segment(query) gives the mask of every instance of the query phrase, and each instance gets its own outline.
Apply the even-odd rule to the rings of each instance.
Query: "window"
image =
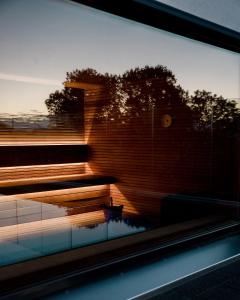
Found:
[[[13,277],[79,259],[85,260],[93,244],[96,255],[121,249],[130,249],[136,243],[139,247],[156,239],[166,239],[220,226],[238,224],[239,180],[239,167],[238,163],[240,111],[239,79],[239,54],[234,52],[106,13],[81,4],[45,0],[40,2],[26,0],[1,3],[0,20],[2,35],[2,45],[0,49],[0,97],[1,101],[0,114],[0,164],[0,265],[2,269],[0,280],[9,280]]]

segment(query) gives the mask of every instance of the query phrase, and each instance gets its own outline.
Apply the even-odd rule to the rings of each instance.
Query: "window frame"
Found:
[[[73,2],[79,3],[128,19],[170,32],[189,38],[235,52],[240,54],[240,32],[238,32],[210,21],[204,19],[165,4],[159,2],[155,0],[131,0],[125,1],[117,0],[113,1],[109,0],[73,0]]]
[[[157,28],[189,38],[228,50],[238,53],[240,53],[240,33],[190,14],[162,3],[152,0],[130,0],[126,1],[116,0],[71,0],[73,2],[85,5],[102,11]],[[212,238],[226,234],[232,233],[240,229],[240,224],[233,224],[228,228],[223,226],[220,230],[214,228],[204,233],[196,235],[195,231],[190,233],[187,239],[181,238],[174,238],[161,246],[161,249],[156,245],[149,249],[141,249],[132,255],[128,254],[123,258],[111,258],[103,264],[97,264],[97,262],[90,267],[86,265],[85,269],[77,271],[78,276],[93,271],[100,269],[109,264],[111,266],[118,263],[122,265],[125,260],[127,265],[130,261],[137,257],[141,260],[144,255],[146,259],[155,252],[158,254],[165,248],[177,247],[179,250],[179,244],[183,247],[189,247],[192,243],[196,243],[206,239]],[[72,277],[76,276],[76,266],[80,265],[74,261],[74,253],[79,260],[78,254],[79,248],[68,252],[67,257],[71,257],[70,261],[61,261],[64,253],[56,254],[52,257],[39,258],[34,265],[31,260],[27,264],[32,264],[31,269],[28,275],[23,274],[22,279],[18,283],[18,289],[23,283],[23,286],[33,281],[38,281],[31,273],[35,272],[37,277],[40,276],[38,267],[44,262],[46,267],[49,261],[48,269],[42,273],[40,278],[44,281],[43,278],[47,278],[45,284],[49,286],[53,285],[52,289],[56,291],[57,287],[53,283],[49,283],[49,277],[56,278],[60,274],[61,280],[65,281],[67,276]],[[9,285],[12,286],[12,278],[17,277],[15,266],[11,266]],[[21,274],[22,267],[26,266],[26,262],[18,265],[18,270]],[[38,293],[38,289],[34,290],[29,289],[29,293]],[[134,238],[130,236],[126,238],[128,240]],[[63,265],[59,265],[60,260]],[[51,266],[53,270],[49,272]],[[10,288],[6,284],[6,289]],[[65,272],[65,278],[63,275]],[[54,263],[58,266],[57,268]]]

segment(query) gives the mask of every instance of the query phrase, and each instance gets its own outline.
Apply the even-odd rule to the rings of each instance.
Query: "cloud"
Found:
[[[62,83],[60,81],[51,79],[41,78],[32,77],[19,75],[8,74],[0,73],[0,80],[7,80],[21,82],[37,84],[45,85],[49,85],[62,87]]]

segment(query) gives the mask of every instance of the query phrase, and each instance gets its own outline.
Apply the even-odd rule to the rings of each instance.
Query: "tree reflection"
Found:
[[[196,128],[201,129],[213,128],[216,129],[229,129],[234,130],[239,127],[240,115],[239,108],[237,108],[237,102],[235,101],[226,99],[221,96],[217,96],[217,95],[207,91],[203,90],[196,90],[192,96],[188,98],[187,104],[191,109],[195,117],[195,122]]]
[[[141,68],[130,69],[121,75],[115,75],[107,73],[102,74],[93,69],[89,69],[76,70],[67,73],[65,82],[77,82],[102,85],[103,89],[101,96],[101,104],[96,115],[98,119],[126,122],[134,118],[141,118],[143,114],[154,111],[159,113],[163,113],[177,107],[180,108],[192,125],[194,129],[203,130],[211,128],[220,129],[235,129],[239,127],[240,114],[236,102],[225,98],[204,90],[196,90],[192,96],[177,83],[175,75],[166,66],[158,65],[154,67],[148,66]],[[83,115],[84,91],[80,89],[70,88],[65,87],[60,91],[54,91],[45,102],[49,113],[60,118],[63,116],[70,116],[67,120],[68,123],[75,127],[81,124],[72,117],[77,115],[79,120],[83,120]]]

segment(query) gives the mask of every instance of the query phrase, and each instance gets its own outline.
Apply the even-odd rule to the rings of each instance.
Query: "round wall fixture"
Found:
[[[172,124],[172,119],[171,115],[167,114],[163,114],[165,115],[162,115],[161,120],[161,126],[165,128],[170,127]]]

